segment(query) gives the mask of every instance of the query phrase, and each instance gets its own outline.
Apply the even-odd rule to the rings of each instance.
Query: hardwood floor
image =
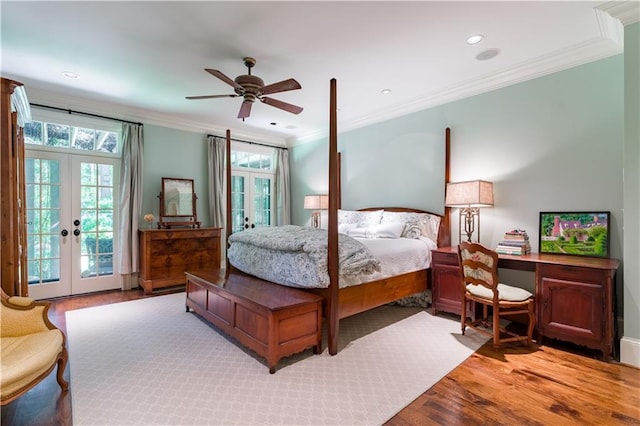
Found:
[[[606,363],[593,358],[590,352],[552,342],[553,347],[545,343],[531,348],[515,345],[499,350],[494,349],[491,344],[486,344],[466,361],[385,424],[392,426],[421,425],[459,425],[494,424],[519,425],[589,425],[613,425],[640,424],[640,370],[617,363]],[[55,374],[51,374],[43,382],[14,402],[2,407],[0,424],[8,425],[72,425],[70,392],[62,395],[55,379]],[[148,297],[139,290],[111,292],[53,300],[49,313],[51,321],[66,332],[65,311]],[[69,379],[68,367],[65,376]]]

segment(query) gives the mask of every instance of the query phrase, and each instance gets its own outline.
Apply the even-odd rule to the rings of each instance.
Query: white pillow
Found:
[[[375,225],[380,224],[382,217],[383,210],[367,211],[354,211],[344,210],[338,209],[338,224],[356,224],[360,227],[367,227]]]
[[[439,226],[441,218],[439,216],[426,213],[410,212],[394,212],[384,211],[382,215],[381,222],[382,224],[402,222],[405,226],[401,237],[418,239],[421,236],[431,238],[435,243],[437,241]]]
[[[405,224],[401,223],[390,223],[386,224],[380,224],[374,227],[375,238],[400,238],[405,228]]]
[[[380,224],[368,227],[359,227],[349,228],[346,233],[350,236],[356,238],[400,238],[404,228],[404,224],[400,223],[392,223],[388,224]]]
[[[348,235],[350,230],[357,228],[357,224],[342,223],[344,224],[338,224],[338,233],[346,234]]]

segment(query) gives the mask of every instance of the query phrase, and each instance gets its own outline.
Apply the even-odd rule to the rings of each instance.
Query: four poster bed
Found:
[[[226,268],[220,271],[187,273],[187,307],[204,317],[247,346],[266,358],[273,374],[278,359],[311,347],[320,353],[321,323],[324,315],[327,328],[329,354],[337,354],[340,319],[418,294],[426,292],[428,287],[431,248],[450,245],[448,208],[443,216],[422,210],[398,207],[369,208],[358,211],[340,210],[339,155],[337,151],[336,100],[336,80],[331,79],[330,92],[329,179],[328,231],[293,226],[262,228],[231,234],[231,221],[227,220],[228,247]],[[450,132],[447,128],[445,138],[445,170],[444,183],[448,181]],[[416,257],[408,252],[418,253],[416,260],[410,260],[405,273],[397,269],[400,260]],[[226,191],[227,218],[231,218],[231,192]],[[227,164],[230,164],[230,132],[227,131]],[[388,259],[383,258],[390,247],[394,250]],[[231,182],[231,170],[227,167],[227,182]]]

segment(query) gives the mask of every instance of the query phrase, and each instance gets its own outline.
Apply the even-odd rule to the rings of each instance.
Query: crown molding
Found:
[[[28,97],[30,102],[66,109],[70,109],[89,113],[102,115],[119,120],[137,122],[191,132],[224,136],[228,129],[199,121],[176,116],[172,116],[141,108],[120,104],[94,100],[51,91],[34,86],[30,86]],[[236,129],[230,129],[234,138],[249,140],[286,148],[287,144],[286,138],[271,137],[260,134],[243,131]]]
[[[619,20],[624,26],[639,22],[640,22],[640,1],[636,0],[629,1],[612,1],[598,5],[595,9],[605,12],[614,18]]]
[[[377,112],[366,116],[340,123],[340,132],[352,130],[451,102],[484,93],[567,69],[614,55],[622,53],[624,49],[620,43],[622,37],[618,37],[615,27],[605,17],[601,17],[603,22],[602,29],[612,37],[600,38],[564,49],[555,52],[551,54],[528,61],[498,73],[490,74],[478,79],[470,80],[430,94],[406,103],[395,108]],[[290,143],[291,146],[316,140],[328,134],[326,128],[317,132],[311,133]]]

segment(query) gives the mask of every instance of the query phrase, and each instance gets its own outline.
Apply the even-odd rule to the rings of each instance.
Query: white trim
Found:
[[[595,8],[605,12],[615,18],[620,20],[623,25],[629,25],[640,21],[640,2],[636,1],[611,1],[598,6]]]
[[[623,337],[620,342],[620,361],[621,363],[640,368],[640,339],[636,339],[628,337]]]

